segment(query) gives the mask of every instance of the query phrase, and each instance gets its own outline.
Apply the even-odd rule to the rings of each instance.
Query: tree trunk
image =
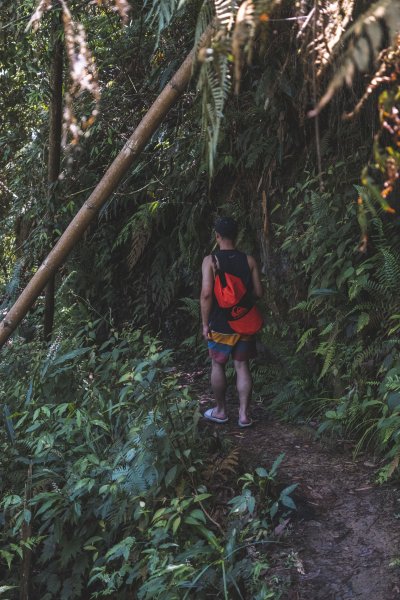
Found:
[[[50,245],[54,245],[54,224],[56,197],[56,185],[60,171],[61,149],[62,115],[62,95],[63,73],[63,45],[60,36],[60,25],[58,17],[53,29],[53,59],[51,69],[50,81],[51,95],[49,129],[48,172],[48,218],[49,222],[48,233]],[[52,334],[54,317],[55,293],[55,279],[56,273],[54,272],[51,276],[45,290],[45,300],[43,330],[44,341],[49,342]]]
[[[80,239],[88,226],[95,217],[100,209],[115,190],[128,169],[139,155],[170,109],[181,95],[190,80],[196,51],[192,50],[180,67],[150,108],[94,190],[65,231],[56,245],[39,268],[8,313],[0,324],[0,349],[25,316],[50,279]],[[210,41],[213,30],[212,25],[207,28],[200,41],[201,46],[207,45]]]

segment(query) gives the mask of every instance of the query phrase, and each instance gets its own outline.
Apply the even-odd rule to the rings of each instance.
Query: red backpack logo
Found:
[[[255,304],[251,294],[247,291],[246,287],[241,278],[221,270],[216,257],[212,255],[215,275],[214,286],[214,293],[219,307],[228,311],[228,323],[232,330],[243,335],[252,335],[258,332],[263,326],[263,319],[258,309]]]
[[[232,318],[237,319],[243,316],[248,312],[246,308],[241,306],[237,306],[234,306],[231,311]]]

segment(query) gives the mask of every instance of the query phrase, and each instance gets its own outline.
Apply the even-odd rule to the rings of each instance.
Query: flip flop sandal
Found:
[[[242,428],[251,427],[253,424],[253,420],[249,419],[251,420],[247,423],[242,423],[239,419],[238,423],[238,426]]]
[[[223,424],[227,422],[228,421],[228,417],[224,418],[226,419],[221,419],[213,416],[213,408],[209,408],[211,409],[206,410],[203,416],[204,416],[204,418],[208,420],[216,423]]]

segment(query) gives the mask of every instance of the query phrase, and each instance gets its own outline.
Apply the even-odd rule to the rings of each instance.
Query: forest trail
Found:
[[[234,393],[228,393],[229,424],[222,426],[204,422],[203,427],[212,433],[216,427],[231,437],[240,449],[241,460],[246,470],[253,470],[260,466],[268,468],[282,451],[286,455],[279,471],[279,480],[286,484],[299,483],[294,496],[298,507],[298,514],[289,526],[291,534],[283,539],[292,552],[293,560],[285,572],[275,573],[285,578],[290,576],[291,586],[284,598],[290,600],[392,600],[400,599],[399,567],[390,567],[392,560],[400,557],[400,491],[393,486],[378,486],[374,483],[377,467],[372,457],[362,454],[354,461],[349,445],[331,447],[316,440],[314,431],[310,428],[281,423],[270,417],[263,406],[253,406],[254,427],[242,430],[237,425],[237,401]],[[192,388],[199,397],[201,412],[213,404],[206,380],[200,373],[192,379]]]

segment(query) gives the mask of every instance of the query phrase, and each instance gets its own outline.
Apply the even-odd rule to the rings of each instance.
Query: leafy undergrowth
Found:
[[[157,340],[141,330],[110,331],[104,336],[104,322],[82,320],[80,326],[70,328],[76,335],[57,339],[49,349],[37,342],[25,343],[17,337],[3,350],[0,383],[5,425],[0,432],[3,451],[0,460],[2,474],[0,516],[1,528],[0,565],[1,595],[11,600],[18,597],[22,585],[41,600],[94,598],[183,599],[192,597],[278,599],[283,592],[284,583],[274,576],[268,561],[268,550],[274,545],[276,528],[294,506],[291,494],[295,485],[278,491],[274,483],[281,458],[241,475],[237,451],[231,447],[217,449],[212,435],[206,443],[197,430],[199,411],[186,386],[179,385],[169,350],[163,350]]]

